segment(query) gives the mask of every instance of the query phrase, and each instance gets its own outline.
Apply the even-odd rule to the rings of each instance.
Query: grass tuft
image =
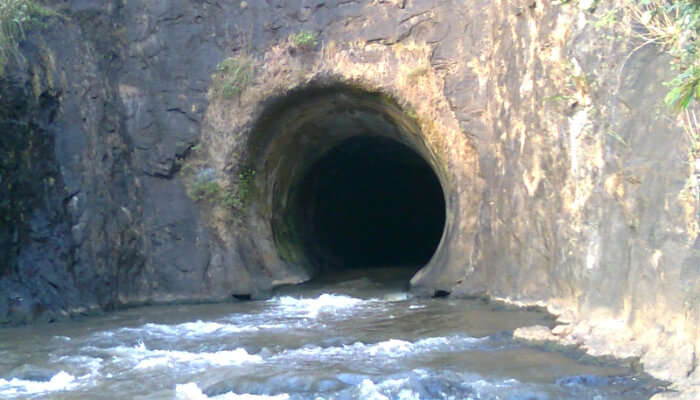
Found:
[[[239,173],[237,182],[233,185],[221,185],[214,169],[210,167],[197,167],[188,166],[182,170],[189,175],[188,181],[190,182],[188,193],[189,197],[198,202],[205,202],[229,208],[234,208],[240,211],[244,211],[250,203],[255,175],[255,171],[251,169],[244,169]]]
[[[215,78],[215,90],[222,96],[229,99],[240,96],[252,82],[255,70],[252,58],[246,56],[228,57],[220,63],[217,68],[217,72]]]

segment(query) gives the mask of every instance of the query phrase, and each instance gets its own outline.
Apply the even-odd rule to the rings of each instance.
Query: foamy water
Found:
[[[364,300],[343,295],[327,294],[323,294],[315,298],[297,298],[289,296],[285,296],[272,299],[270,302],[278,307],[279,311],[285,315],[298,315],[310,318],[316,318],[322,313],[336,315],[340,313],[346,314],[357,308],[361,305],[373,302],[373,300]]]
[[[271,395],[239,394],[230,392],[220,395],[212,396],[210,397],[203,393],[196,383],[193,382],[176,386],[176,399],[181,400],[286,400],[290,398],[289,394]]]
[[[282,293],[266,301],[224,304],[142,308],[72,323],[0,330],[0,398],[120,399],[241,400],[449,399],[604,399],[637,400],[658,390],[654,382],[618,366],[601,366],[580,362],[566,354],[552,353],[512,341],[512,330],[523,325],[548,323],[544,314],[509,311],[493,311],[488,304],[468,300],[418,299],[390,287],[385,290],[366,279],[368,289],[351,282],[329,287]]]
[[[245,332],[255,332],[261,328],[254,326],[237,326],[233,324],[229,324],[217,322],[206,322],[199,320],[198,321],[182,323],[183,324],[172,325],[149,323],[137,328],[122,328],[123,332],[139,334],[137,333],[156,335],[158,334],[166,336],[171,335],[195,337],[196,336],[224,335]]]
[[[299,349],[289,350],[274,356],[275,360],[290,359],[345,359],[349,362],[359,362],[364,360],[373,363],[390,361],[397,358],[420,355],[424,353],[437,352],[463,351],[481,345],[486,345],[489,337],[481,338],[474,338],[466,336],[453,336],[451,337],[437,337],[421,339],[414,342],[396,339],[391,339],[371,344],[356,342],[349,345],[324,347],[316,346],[307,346]]]
[[[48,381],[36,381],[13,378],[9,381],[5,379],[0,379],[0,394],[10,397],[21,396],[33,394],[47,393],[61,391],[68,391],[78,386],[75,377],[69,374],[64,371],[60,371]]]
[[[210,352],[194,352],[171,350],[149,349],[141,342],[137,346],[131,347],[125,347],[121,346],[105,350],[106,353],[110,353],[114,355],[114,359],[124,359],[134,364],[133,368],[138,369],[158,367],[172,367],[178,364],[187,364],[191,367],[199,367],[239,365],[245,363],[251,363],[262,362],[262,357],[250,354],[244,349],[240,348],[228,351]]]

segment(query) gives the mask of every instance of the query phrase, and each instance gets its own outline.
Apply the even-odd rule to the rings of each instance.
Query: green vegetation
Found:
[[[205,201],[214,204],[218,204],[225,207],[233,207],[241,211],[245,209],[250,202],[251,192],[255,171],[250,169],[245,169],[239,173],[239,178],[237,183],[233,189],[227,189],[220,185],[216,176],[215,171],[211,168],[200,168],[195,176],[188,193],[191,198],[196,201]]]
[[[619,5],[608,10],[594,24],[595,30],[608,29],[620,23],[631,24],[626,26],[636,35],[642,39],[642,43],[631,52],[633,53],[645,46],[651,44],[658,45],[673,57],[672,66],[677,74],[672,80],[666,83],[670,90],[665,98],[666,105],[676,113],[687,109],[693,100],[700,100],[700,0],[620,0]],[[596,0],[587,8],[587,12],[594,12],[603,2]],[[560,0],[559,5],[578,3],[571,0]]]
[[[418,114],[413,109],[407,108],[405,111],[406,116],[411,119],[415,121],[419,120],[418,119]]]
[[[700,0],[625,0],[623,11],[633,24],[632,29],[644,41],[633,52],[648,44],[655,44],[667,52],[672,58],[672,66],[677,75],[665,85],[670,88],[664,100],[667,106],[677,114],[688,143],[688,160],[690,172],[684,192],[693,194],[695,202],[700,200],[700,192],[695,174],[700,158],[700,121],[696,113],[696,107],[691,107],[693,100],[700,100]]]
[[[210,201],[215,201],[219,199],[223,194],[223,190],[215,179],[211,181],[206,181],[202,182],[196,181],[193,186],[190,192],[190,196],[196,200],[199,201],[205,200]]]
[[[674,78],[668,85],[671,88],[665,99],[666,104],[675,111],[679,112],[688,108],[691,100],[700,98],[700,68],[695,65],[689,67]]]
[[[659,45],[673,57],[673,66],[678,75],[668,83],[669,91],[665,99],[667,106],[676,112],[680,112],[688,107],[693,99],[700,99],[700,42],[700,1],[696,0],[627,0],[623,9],[632,22],[643,29],[637,30],[638,34],[644,41],[640,47],[649,44]]]
[[[315,33],[308,31],[302,31],[294,35],[291,36],[291,42],[298,48],[305,50],[309,50],[315,47],[317,43],[317,37]]]
[[[236,208],[242,210],[246,208],[250,201],[251,189],[255,175],[255,171],[251,169],[245,169],[239,173],[239,180],[235,192],[230,195],[226,200],[225,204]]]
[[[217,68],[217,72],[215,78],[215,91],[222,96],[229,99],[240,96],[246,89],[252,81],[255,70],[252,58],[246,56],[228,57],[220,63]]]
[[[19,42],[25,38],[27,32],[31,29],[35,28],[41,24],[41,17],[56,14],[52,11],[39,5],[34,0],[0,0],[0,75],[3,75],[7,63],[14,57],[18,56],[19,48],[18,50]]]
[[[610,28],[614,26],[618,22],[617,19],[616,10],[612,9],[605,13],[603,17],[600,18],[595,22],[594,27],[598,30]]]

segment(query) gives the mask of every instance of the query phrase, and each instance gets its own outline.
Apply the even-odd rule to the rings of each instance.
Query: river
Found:
[[[212,304],[141,307],[68,322],[0,329],[0,398],[75,399],[240,399],[374,399],[476,399],[533,400],[556,399],[646,399],[661,389],[660,383],[614,363],[591,359],[575,352],[556,352],[512,340],[512,331],[518,327],[538,324],[553,325],[552,317],[542,312],[516,310],[477,300],[415,298],[404,290],[408,277],[401,270],[379,269],[348,273],[300,286],[280,289],[268,300]]]

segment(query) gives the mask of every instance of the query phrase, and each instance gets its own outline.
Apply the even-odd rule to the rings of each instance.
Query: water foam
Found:
[[[364,303],[370,302],[372,300],[364,300],[344,295],[328,294],[323,294],[316,298],[297,298],[289,296],[276,297],[269,301],[275,302],[284,314],[300,314],[309,318],[316,318],[322,313],[326,313],[351,310]]]
[[[165,336],[174,336],[179,337],[183,336],[190,337],[207,336],[215,334],[227,334],[247,332],[256,332],[260,328],[253,326],[239,326],[232,324],[197,320],[193,322],[189,322],[173,325],[150,323],[145,324],[137,328],[122,328],[118,331],[133,334],[143,334]]]
[[[191,383],[176,385],[176,399],[179,400],[287,400],[290,398],[288,394],[272,395],[239,394],[231,392],[220,395],[210,397],[203,393],[196,383],[191,382]]]
[[[8,380],[0,378],[0,395],[10,397],[21,396],[31,394],[38,394],[50,392],[65,391],[71,390],[79,385],[75,377],[64,371],[61,371],[56,374],[48,381],[34,381],[15,378]]]
[[[70,364],[72,368],[71,371],[74,373],[86,372],[82,375],[78,376],[78,380],[86,380],[98,376],[103,366],[103,360],[99,358],[81,355],[68,355],[66,356],[62,356],[52,359],[59,363],[66,363]]]
[[[409,379],[390,379],[376,384],[368,379],[364,379],[355,389],[355,394],[357,398],[372,400],[388,400],[392,399],[403,400],[420,400],[420,394],[408,388],[402,387],[409,383]]]
[[[461,335],[446,337],[430,337],[413,342],[397,339],[391,339],[372,344],[367,344],[359,342],[349,345],[325,347],[313,346],[308,346],[297,349],[285,351],[273,358],[289,358],[318,359],[343,357],[354,358],[364,355],[373,358],[379,356],[383,359],[394,359],[408,355],[429,352],[462,351],[472,348],[487,341],[489,337],[477,338]]]
[[[240,365],[246,363],[258,363],[263,361],[262,357],[258,355],[252,355],[242,348],[237,348],[233,350],[227,350],[215,352],[201,352],[197,353],[185,351],[171,350],[148,349],[142,341],[139,344],[133,347],[120,346],[105,350],[117,357],[117,358],[124,359],[133,364],[133,368],[138,369],[148,369],[158,367],[171,367],[177,364],[190,364],[193,366],[227,366]]]

